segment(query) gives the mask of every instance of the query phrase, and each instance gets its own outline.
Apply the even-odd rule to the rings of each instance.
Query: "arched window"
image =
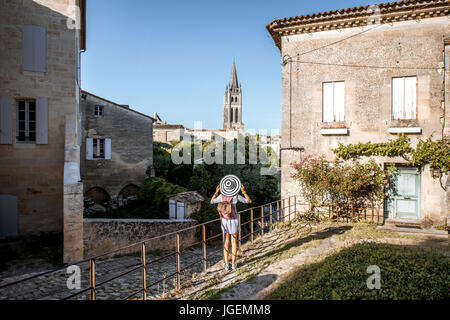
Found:
[[[238,109],[235,109],[235,115],[234,119],[235,117],[235,122],[239,122],[238,111]]]
[[[230,112],[229,119],[230,117],[229,122],[232,123],[233,121],[233,109],[230,108]]]

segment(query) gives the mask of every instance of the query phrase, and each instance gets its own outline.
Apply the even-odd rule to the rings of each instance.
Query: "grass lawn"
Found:
[[[450,266],[448,257],[438,251],[433,249],[399,245],[374,243],[355,244],[330,256],[319,262],[302,267],[293,272],[277,287],[265,297],[266,299],[299,300],[322,299],[328,300],[369,299],[448,299],[449,285],[449,274]],[[368,289],[366,282],[373,273],[367,274],[367,268],[371,265],[376,265],[380,268],[381,289]]]

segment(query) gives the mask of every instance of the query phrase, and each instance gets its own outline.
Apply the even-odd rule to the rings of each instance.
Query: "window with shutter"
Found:
[[[344,82],[327,82],[323,83],[323,122],[344,122],[344,113],[345,91]]]
[[[0,144],[12,144],[12,107],[13,101],[12,103],[12,98],[8,97],[0,97]]]
[[[24,71],[41,72],[46,72],[46,29],[43,27],[32,25],[24,25],[22,28],[22,65]]]
[[[403,77],[393,78],[392,83],[392,116],[393,120],[412,120],[417,118],[416,97],[417,99],[416,93],[417,81],[415,76],[413,77]]]

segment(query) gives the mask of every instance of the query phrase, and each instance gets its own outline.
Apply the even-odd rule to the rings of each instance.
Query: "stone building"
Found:
[[[82,137],[81,160],[81,175],[84,186],[84,196],[93,200],[99,204],[108,203],[115,198],[127,198],[131,196],[136,196],[143,181],[149,176],[154,176],[153,161],[153,124],[154,118],[131,109],[129,106],[118,104],[82,90]]]
[[[155,123],[153,127],[153,140],[159,142],[165,143],[169,143],[173,141],[182,141],[186,139],[185,129],[183,125],[177,124]],[[190,136],[187,138],[190,139]]]
[[[192,214],[200,210],[203,202],[205,201],[205,198],[196,191],[189,191],[169,196],[169,215],[170,219],[182,220],[190,218]]]
[[[307,154],[324,155],[330,160],[335,157],[331,150],[341,143],[345,145],[360,142],[384,142],[395,139],[398,132],[405,132],[412,141],[412,145],[433,135],[433,139],[441,139],[450,133],[449,67],[450,45],[450,2],[436,0],[432,1],[402,1],[326,12],[275,20],[266,26],[281,54],[282,60],[282,197],[298,194],[298,183],[291,178],[290,162],[298,161]],[[386,204],[385,218],[405,219],[420,222],[429,221],[442,225],[448,217],[448,208],[446,204],[446,193],[440,186],[439,180],[433,177],[429,169],[422,170],[404,167],[405,159],[377,157],[377,161],[382,164],[394,162],[398,165],[398,194]],[[448,177],[443,177],[444,186]]]
[[[66,262],[81,259],[83,255],[82,240],[82,186],[80,182],[79,161],[80,150],[79,141],[80,53],[86,50],[85,14],[86,0],[0,0],[0,81],[0,238],[36,235],[43,233],[64,233],[64,258]]]

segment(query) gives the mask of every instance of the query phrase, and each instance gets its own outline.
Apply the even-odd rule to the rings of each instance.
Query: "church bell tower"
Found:
[[[226,90],[224,96],[223,106],[224,111],[223,118],[223,129],[233,129],[241,131],[245,130],[244,129],[244,125],[242,122],[242,90],[241,86],[238,82],[236,68],[235,64],[235,60],[233,58],[233,62],[229,84],[227,85]]]

